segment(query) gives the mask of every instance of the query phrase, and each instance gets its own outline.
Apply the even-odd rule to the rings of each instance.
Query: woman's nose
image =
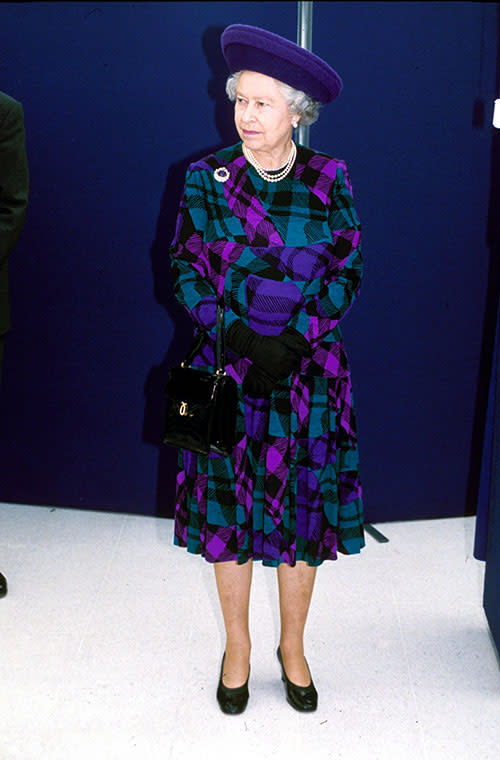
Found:
[[[253,108],[251,104],[247,104],[247,105],[243,112],[242,117],[242,121],[246,122],[254,120],[255,117]]]

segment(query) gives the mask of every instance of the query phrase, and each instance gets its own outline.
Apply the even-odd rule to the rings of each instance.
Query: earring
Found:
[[[293,128],[297,128],[298,124],[298,121],[293,121],[292,124]]]

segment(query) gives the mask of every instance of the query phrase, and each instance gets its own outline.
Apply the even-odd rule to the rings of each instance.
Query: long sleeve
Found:
[[[313,280],[304,291],[304,304],[290,324],[307,338],[314,349],[335,327],[349,309],[359,292],[363,268],[361,250],[361,232],[360,223],[353,204],[352,190],[345,165],[339,165],[331,192],[329,215],[328,221],[334,244],[334,257],[327,275]]]
[[[17,242],[24,223],[29,191],[29,176],[25,142],[25,135],[23,109],[20,103],[4,93],[0,92],[0,336],[10,329],[8,266],[8,259]]]
[[[0,267],[4,266],[8,256],[16,244],[24,223],[29,191],[29,177],[25,143],[25,134],[22,104],[0,93],[0,229]]]
[[[190,169],[187,173],[184,191],[179,207],[175,235],[170,248],[170,252],[175,280],[174,291],[179,302],[187,309],[197,328],[215,335],[217,299],[223,297],[224,279],[229,263],[216,248],[205,243],[205,233],[209,224],[206,202],[206,194],[201,173]],[[225,322],[227,327],[239,317],[225,304]]]

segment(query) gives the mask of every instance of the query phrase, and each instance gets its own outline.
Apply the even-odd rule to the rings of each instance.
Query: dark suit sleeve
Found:
[[[29,176],[25,142],[25,134],[23,112],[21,104],[14,100],[1,95],[0,100],[0,270],[6,266],[7,258],[17,242],[24,223],[29,189]]]

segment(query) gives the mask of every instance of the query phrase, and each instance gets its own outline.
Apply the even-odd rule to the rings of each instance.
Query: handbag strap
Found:
[[[217,302],[216,345],[216,371],[219,373],[225,373],[225,331],[224,329],[225,313],[224,307],[222,302]]]
[[[219,301],[217,305],[216,340],[215,353],[216,372],[220,374],[225,374],[225,333],[224,329],[225,313],[223,302]],[[193,359],[200,349],[205,339],[206,335],[205,331],[201,330],[194,336],[193,342],[181,366],[190,366]]]

